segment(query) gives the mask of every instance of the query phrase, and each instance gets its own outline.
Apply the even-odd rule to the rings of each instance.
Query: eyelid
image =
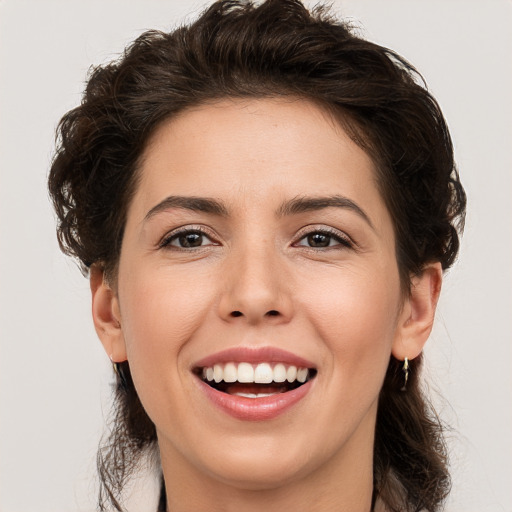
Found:
[[[356,242],[346,233],[333,227],[322,225],[312,225],[303,227],[297,234],[296,238],[292,245],[296,246],[299,242],[307,236],[316,233],[321,233],[329,235],[338,240],[342,247],[355,249],[357,246]],[[309,247],[309,249],[316,250],[324,250],[335,247],[335,246],[321,248]]]
[[[159,241],[156,248],[162,249],[160,248],[172,247],[177,250],[184,250],[188,251],[193,250],[198,250],[208,246],[202,246],[195,248],[183,248],[176,246],[171,246],[171,241],[178,236],[181,235],[192,232],[200,233],[208,238],[212,243],[211,245],[219,245],[217,238],[213,232],[205,226],[199,225],[183,225],[172,230],[166,233]]]

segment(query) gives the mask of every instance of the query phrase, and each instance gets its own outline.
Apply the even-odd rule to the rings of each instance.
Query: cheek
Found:
[[[123,328],[128,356],[131,366],[149,368],[161,365],[177,364],[177,357],[183,346],[200,326],[210,308],[213,291],[206,281],[197,276],[192,281],[189,273],[183,274],[166,272],[159,269],[144,273],[140,270],[131,274],[131,278],[125,280],[125,285],[120,294],[120,303]]]
[[[328,347],[333,374],[347,381],[361,382],[364,378],[379,382],[386,370],[393,342],[397,334],[397,322],[401,296],[397,272],[390,265],[387,272],[372,272],[367,269],[363,272],[340,272],[326,280],[324,285],[316,288],[316,293],[310,293],[305,305],[310,321]]]
[[[187,366],[183,364],[187,343],[195,334],[210,313],[213,290],[203,279],[201,286],[195,286],[196,280],[191,281],[190,274],[184,275],[174,272],[172,276],[162,268],[143,271],[142,265],[136,272],[126,272],[123,288],[120,292],[121,319],[131,373],[136,389],[145,410],[155,425],[172,425],[177,428],[174,419],[174,414],[185,415],[189,401],[175,390],[185,388]]]

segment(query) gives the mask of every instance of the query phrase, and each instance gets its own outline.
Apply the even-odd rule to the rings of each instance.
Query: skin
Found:
[[[129,208],[115,287],[104,280],[100,270],[94,266],[91,275],[94,324],[108,354],[117,362],[128,359],[135,384],[145,409],[156,425],[170,511],[292,510],[369,512],[371,505],[373,440],[378,398],[390,356],[413,359],[420,353],[430,333],[441,282],[440,264],[429,264],[421,275],[412,279],[410,296],[402,296],[396,259],[393,224],[376,184],[374,162],[321,107],[303,99],[228,99],[190,109],[159,126],[144,152],[140,182]],[[277,418],[249,423],[232,417],[214,407],[199,390],[190,367],[204,356],[233,347],[275,346],[312,361],[319,371],[307,396]],[[358,207],[334,206],[299,212],[283,212],[283,205],[297,198],[335,196],[347,198]],[[164,206],[168,196],[213,198],[223,205],[223,214]],[[179,228],[205,230],[200,247],[183,249],[175,236],[169,245],[161,246]],[[327,230],[332,233],[328,247],[311,248],[309,235]]]

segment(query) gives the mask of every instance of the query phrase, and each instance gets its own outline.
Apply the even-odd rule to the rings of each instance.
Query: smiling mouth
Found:
[[[317,371],[312,368],[306,368],[280,363],[264,363],[255,364],[244,362],[237,363],[229,362],[224,364],[216,364],[212,366],[196,368],[195,372],[205,383],[216,390],[226,394],[248,398],[261,398],[288,392],[298,388],[316,376]]]

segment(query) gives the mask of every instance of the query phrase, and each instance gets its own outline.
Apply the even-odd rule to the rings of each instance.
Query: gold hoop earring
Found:
[[[405,357],[403,364],[402,369],[404,373],[404,384],[402,388],[401,387],[401,391],[406,391],[407,381],[408,383],[409,371],[409,361],[407,357]]]

